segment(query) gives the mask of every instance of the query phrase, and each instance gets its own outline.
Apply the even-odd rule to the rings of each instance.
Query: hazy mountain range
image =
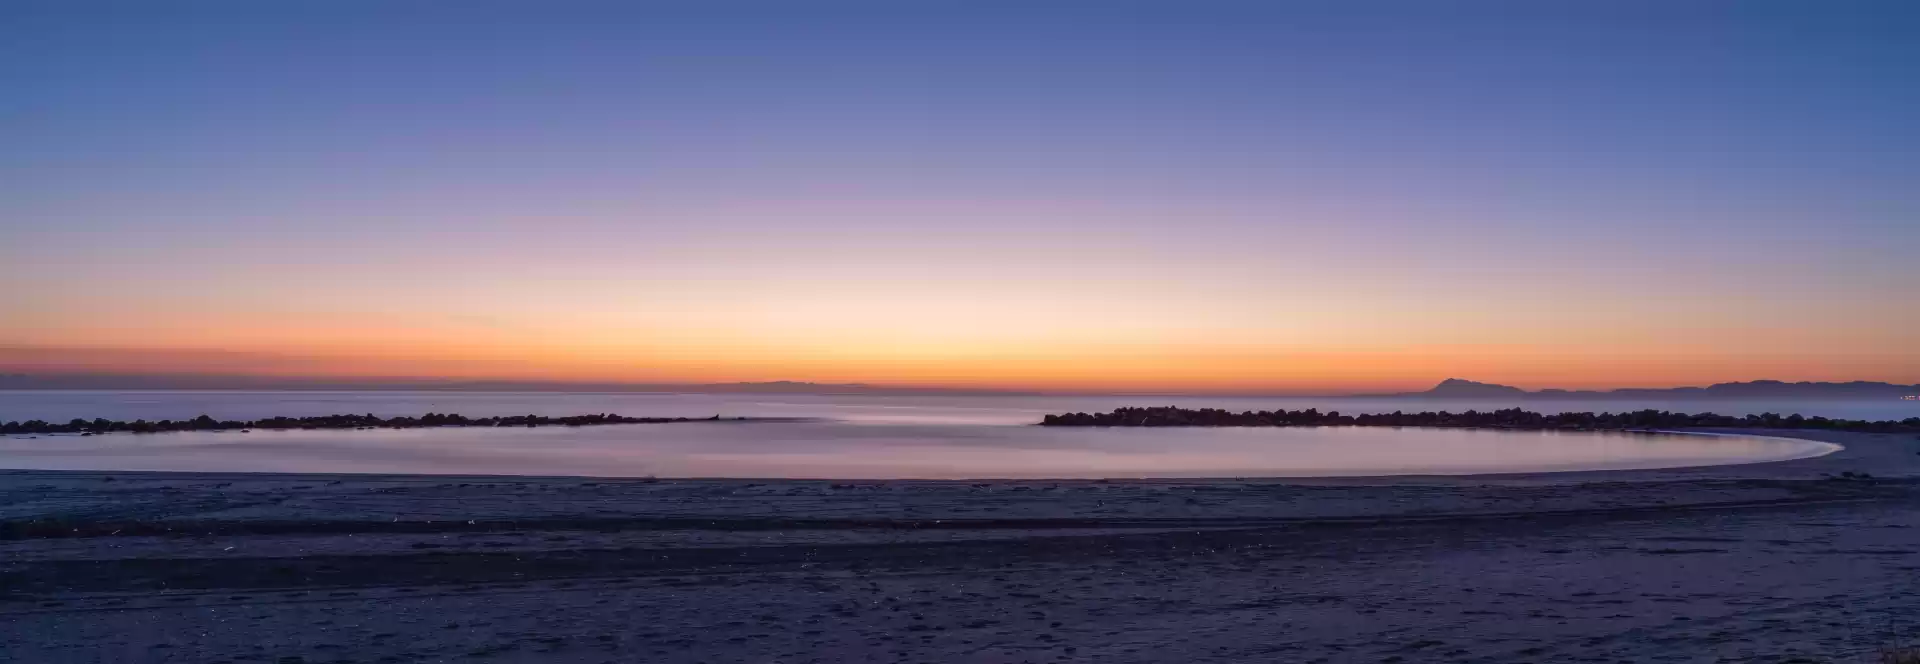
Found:
[[[13,374],[0,374],[0,389],[39,390],[88,389],[221,390],[420,390],[530,392],[637,392],[911,395],[973,395],[1028,396],[1041,392],[964,388],[910,387],[782,381],[705,384],[645,384],[641,383],[410,379],[344,379],[297,377],[181,374]],[[1511,386],[1448,378],[1427,391],[1405,393],[1327,396],[1442,399],[1723,399],[1782,398],[1811,399],[1890,399],[1920,394],[1920,386],[1878,382],[1788,382],[1765,380],[1714,384],[1706,387],[1628,388],[1601,391],[1547,389],[1531,391]],[[1233,396],[1275,396],[1241,393]]]

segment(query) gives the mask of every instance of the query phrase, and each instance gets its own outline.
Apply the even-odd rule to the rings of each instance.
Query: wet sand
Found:
[[[1740,466],[1495,476],[1193,481],[740,481],[421,476],[0,472],[0,662],[36,662],[1211,662],[1861,661],[1881,648],[1920,640],[1920,437],[1795,431],[1757,433],[1835,442],[1847,448],[1825,457]]]

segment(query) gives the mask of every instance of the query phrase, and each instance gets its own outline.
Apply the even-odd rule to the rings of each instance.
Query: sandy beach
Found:
[[[1920,438],[1908,435],[1749,431],[1837,443],[1846,449],[1818,458],[1738,466],[1494,476],[1174,481],[773,481],[6,471],[0,481],[0,662],[1058,662],[1217,662],[1867,661],[1882,648],[1920,641]]]

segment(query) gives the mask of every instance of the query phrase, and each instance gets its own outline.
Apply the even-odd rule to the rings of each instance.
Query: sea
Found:
[[[1059,396],[489,392],[441,391],[214,391],[0,390],[0,420],[185,419],[204,414],[219,419],[355,414],[418,416],[430,412],[481,416],[610,413],[639,417],[778,417],[799,421],[650,424],[542,428],[211,432],[0,437],[0,469],[119,471],[264,472],[849,479],[1301,477],[1468,474],[1659,468],[1771,461],[1829,453],[1832,445],[1780,438],[1611,433],[1369,428],[1171,429],[1042,428],[1034,425],[1047,413],[1107,411],[1120,406],[1215,407],[1236,410],[1311,409],[1349,413],[1487,410],[1516,407],[1547,412],[1651,409],[1740,415],[1768,412],[1855,419],[1901,419],[1920,415],[1920,401],[1438,400],[1414,398],[1234,398],[1179,396]]]

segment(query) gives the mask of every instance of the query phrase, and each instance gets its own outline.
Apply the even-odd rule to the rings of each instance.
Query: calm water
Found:
[[[1075,396],[872,396],[741,394],[528,393],[357,391],[0,391],[0,420],[141,419],[183,419],[205,414],[221,419],[342,414],[419,415],[429,411],[477,416],[615,413],[631,416],[779,416],[814,417],[863,422],[982,424],[1023,424],[1037,422],[1046,413],[1110,410],[1120,406],[1169,405],[1254,410],[1319,408],[1353,414],[1374,412],[1524,408],[1541,412],[1663,410],[1741,415],[1768,412],[1869,420],[1920,417],[1920,402],[1892,399],[1877,401],[1696,401],[1608,400],[1603,401],[1441,400],[1366,398],[1266,398]]]
[[[1045,413],[1153,404],[1258,409],[1315,407],[1346,412],[1509,407],[1516,403],[1361,399],[1264,399],[1081,397],[1013,397],[375,392],[206,392],[0,391],[0,419],[181,419],[204,413],[224,419],[352,413],[416,415],[432,411],[470,415],[617,413],[634,416],[780,416],[821,418],[815,422],[634,425],[574,428],[184,433],[144,435],[0,437],[0,468],[33,469],[440,473],[692,477],[889,478],[1139,477],[1216,477],[1447,474],[1673,467],[1787,459],[1826,453],[1832,446],[1783,439],[1623,434],[1356,428],[1266,429],[1064,429],[1027,426]],[[1910,417],[1913,407],[1839,402],[1801,404],[1721,402],[1709,409],[1730,414],[1767,411],[1849,417]],[[1704,409],[1696,402],[1650,404],[1551,402],[1551,410]]]

